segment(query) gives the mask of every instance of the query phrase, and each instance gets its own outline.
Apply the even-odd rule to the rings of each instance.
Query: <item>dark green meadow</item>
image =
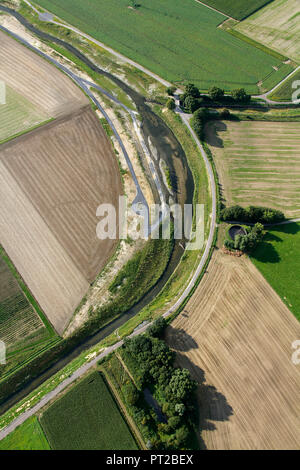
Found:
[[[300,223],[289,224],[272,227],[252,255],[251,258],[253,262],[273,288],[300,322],[300,299],[299,295],[300,289]]]
[[[43,429],[46,435],[52,449],[57,450],[136,450],[138,447],[109,389],[100,373],[96,372],[89,375],[60,399],[56,401],[45,411],[40,420]]]

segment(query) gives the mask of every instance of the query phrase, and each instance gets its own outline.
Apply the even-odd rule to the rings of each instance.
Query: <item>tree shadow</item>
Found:
[[[191,350],[192,349],[197,349],[198,345],[194,339],[182,329],[178,329],[171,327],[173,326],[168,326],[166,333],[169,338],[172,338],[172,348],[176,350],[176,351],[187,352]],[[181,314],[183,317],[188,318],[188,314],[187,311],[183,311]]]
[[[202,434],[203,431],[213,431],[217,429],[215,422],[221,422],[228,421],[234,413],[233,409],[228,402],[225,396],[212,385],[206,384],[205,371],[196,365],[187,357],[178,352],[177,351],[176,363],[182,367],[189,370],[193,379],[198,383],[197,394],[198,409],[199,413],[198,420],[198,440],[200,449],[203,450],[207,448],[204,440]]]
[[[296,223],[291,223],[274,226],[274,229],[271,225],[270,230],[272,230],[272,234],[274,235],[274,232],[284,233],[293,235],[297,234],[300,230],[300,224],[295,222]]]
[[[220,148],[224,148],[224,144],[222,139],[219,137],[218,133],[227,131],[227,125],[222,121],[214,121],[212,124],[211,122],[206,126],[205,139],[206,143],[213,147]]]
[[[273,245],[266,240],[262,240],[264,241],[260,242],[256,249],[251,255],[252,258],[260,262],[265,263],[276,263],[280,262],[281,258],[276,250]]]

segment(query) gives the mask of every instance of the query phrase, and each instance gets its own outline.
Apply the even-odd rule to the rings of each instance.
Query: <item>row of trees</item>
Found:
[[[196,382],[192,380],[188,370],[174,367],[175,354],[161,338],[167,322],[161,317],[148,329],[146,334],[125,340],[122,352],[122,356],[132,373],[138,389],[132,384],[127,384],[123,391],[127,403],[134,407],[134,416],[141,423],[147,422],[147,415],[140,405],[141,399],[141,392],[146,386],[150,389],[158,402],[165,417],[165,422],[156,421],[156,440],[154,444],[155,448],[180,449],[186,448],[188,439],[192,429],[195,415],[195,399],[194,394],[196,387]]]
[[[229,249],[239,250],[244,252],[248,252],[252,251],[263,238],[263,230],[264,228],[262,224],[257,223],[244,235],[240,234],[236,235],[234,240],[226,239],[224,243],[224,246]]]
[[[272,224],[280,222],[284,220],[285,218],[284,214],[281,211],[269,208],[257,206],[249,206],[247,209],[237,205],[235,206],[227,207],[222,209],[220,213],[220,219],[224,221],[237,221],[249,223],[253,223]]]
[[[194,84],[188,83],[185,88],[185,92],[180,96],[181,104],[188,113],[193,113],[202,106],[206,105],[211,105],[216,104],[220,105],[241,104],[246,104],[250,102],[251,96],[247,94],[244,88],[241,88],[233,90],[230,95],[225,95],[224,90],[218,87],[214,86],[208,91],[208,94],[201,94],[198,88]],[[167,93],[173,94],[173,88],[169,88]]]

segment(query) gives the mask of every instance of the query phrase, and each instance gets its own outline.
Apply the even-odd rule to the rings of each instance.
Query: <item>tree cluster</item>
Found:
[[[242,88],[237,89],[232,91],[230,95],[228,93],[226,96],[224,90],[220,88],[215,86],[211,87],[207,94],[201,94],[198,88],[194,84],[190,83],[185,86],[185,92],[181,96],[181,104],[185,110],[187,112],[191,114],[204,105],[207,106],[215,104],[219,105],[242,104],[246,104],[250,102],[251,96]]]
[[[280,222],[284,220],[285,218],[284,214],[281,211],[269,208],[257,206],[250,206],[247,208],[243,208],[237,205],[235,206],[227,207],[221,210],[220,216],[221,220],[226,221],[237,221],[249,223],[253,223],[272,224]]]
[[[228,239],[224,241],[224,246],[229,249],[239,250],[244,252],[248,252],[252,251],[263,238],[263,225],[257,222],[249,231],[249,232],[243,235],[240,234],[236,235],[234,240],[230,240]]]
[[[185,449],[195,417],[195,401],[194,394],[196,387],[196,382],[192,380],[188,370],[174,367],[175,355],[163,340],[159,339],[166,325],[165,319],[159,319],[148,328],[147,333],[124,341],[122,355],[134,376],[135,382],[141,390],[146,387],[151,388],[158,402],[165,417],[165,422],[156,422],[156,437],[151,439],[151,447],[171,449]],[[139,396],[127,385],[124,393],[126,400],[132,404],[136,404]],[[134,414],[139,423],[146,424],[149,418],[144,410],[135,406]]]

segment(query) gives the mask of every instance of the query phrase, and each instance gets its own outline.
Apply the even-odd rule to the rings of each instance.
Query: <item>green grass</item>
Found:
[[[277,101],[291,101],[292,99],[292,95],[296,90],[296,89],[292,87],[293,82],[297,80],[299,81],[300,79],[300,70],[299,70],[295,73],[280,86],[268,97],[271,99]],[[299,84],[297,88],[298,90],[299,88]],[[299,100],[299,96],[298,94],[298,98]]]
[[[140,7],[135,10],[128,8],[129,4],[128,0],[87,0],[83,3],[79,0],[65,0],[62,4],[61,0],[38,0],[39,4],[68,22],[141,64],[169,81],[180,83],[193,82],[205,90],[214,85],[223,86],[227,91],[243,86],[250,92],[257,93],[257,83],[272,72],[272,65],[279,65],[279,60],[216,27],[227,18],[192,0],[154,0],[150,3],[146,0],[139,0]]]
[[[0,450],[50,450],[50,447],[37,418],[36,417],[32,417],[27,420],[14,431],[1,441],[0,442]]]
[[[262,7],[274,0],[203,0],[203,4],[204,3],[238,20],[242,20],[243,19]]]
[[[259,270],[295,316],[300,322],[300,300],[299,296],[300,288],[300,223],[293,223],[291,224],[276,226],[269,230],[263,241],[252,254],[251,259],[255,265]]]
[[[34,128],[50,118],[50,116],[48,115],[10,87],[6,86],[6,105],[0,105],[0,144],[11,138],[22,134],[28,130]]]
[[[50,444],[53,449],[60,450],[137,450],[137,445],[117,405],[100,373],[96,372],[88,376],[61,398],[52,404],[45,412],[41,418],[41,423]]]

